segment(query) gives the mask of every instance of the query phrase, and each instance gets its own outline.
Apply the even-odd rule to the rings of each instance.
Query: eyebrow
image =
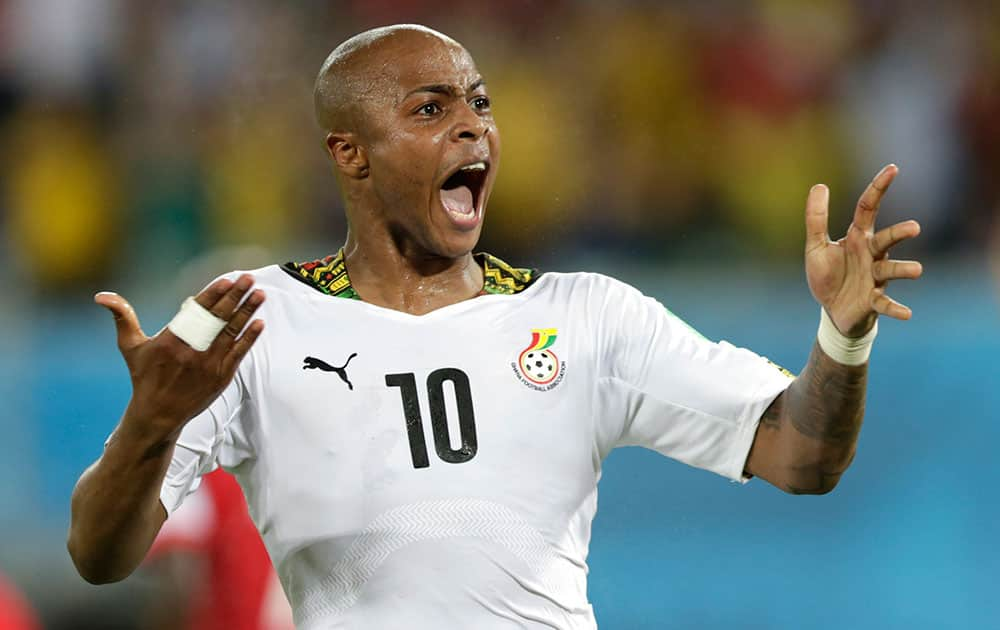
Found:
[[[419,87],[409,92],[404,98],[408,98],[413,95],[419,93],[431,93],[444,94],[450,96],[457,96],[457,91],[454,86],[445,84],[434,84]],[[466,92],[472,92],[485,85],[484,79],[480,78],[471,84],[466,90]]]

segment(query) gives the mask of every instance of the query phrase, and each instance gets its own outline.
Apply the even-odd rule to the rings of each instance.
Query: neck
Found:
[[[352,285],[365,302],[415,315],[422,315],[443,307],[474,297],[482,291],[484,280],[482,271],[470,252],[453,259],[434,255],[415,247],[399,243],[390,238],[374,239],[350,231],[344,248],[345,262]]]

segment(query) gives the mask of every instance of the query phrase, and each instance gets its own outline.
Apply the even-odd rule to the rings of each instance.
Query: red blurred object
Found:
[[[218,470],[203,477],[201,486],[166,522],[149,553],[145,562],[152,565],[168,554],[179,553],[190,554],[199,559],[198,586],[192,589],[183,627],[190,630],[294,630],[290,609],[265,548],[248,512],[242,490],[231,475]]]
[[[38,622],[33,611],[20,593],[0,574],[0,630],[41,630],[41,626]]]

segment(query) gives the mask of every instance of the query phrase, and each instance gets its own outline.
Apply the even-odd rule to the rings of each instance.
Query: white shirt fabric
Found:
[[[603,458],[618,445],[639,445],[740,482],[759,418],[773,399],[791,383],[790,376],[751,351],[706,340],[654,300],[623,283],[601,275],[548,273],[515,295],[483,295],[419,317],[323,293],[272,266],[251,273],[268,297],[258,314],[267,327],[223,395],[183,429],[160,497],[171,514],[197,486],[199,476],[220,465],[236,475],[302,630],[393,628],[428,629],[597,628],[586,592],[587,556]],[[556,339],[541,355],[534,384],[522,369],[535,329]],[[353,389],[334,372],[305,368],[306,356],[340,367],[356,352],[345,371]],[[436,396],[439,424],[435,427],[430,397]],[[463,394],[472,404],[458,412]],[[408,389],[410,420],[403,414]],[[414,466],[426,454],[426,466]]]

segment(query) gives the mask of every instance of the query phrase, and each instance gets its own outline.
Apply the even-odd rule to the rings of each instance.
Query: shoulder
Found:
[[[475,258],[484,271],[484,292],[509,295],[517,294],[532,288],[537,291],[548,292],[567,293],[575,297],[585,296],[590,294],[601,295],[627,293],[639,293],[636,289],[623,282],[604,274],[589,272],[545,272],[532,268],[516,267],[493,255],[486,253],[476,253]]]
[[[539,289],[554,293],[567,300],[578,302],[584,302],[591,307],[607,303],[619,303],[624,300],[637,299],[644,297],[639,290],[620,280],[600,273],[588,272],[547,272],[540,281]]]
[[[253,279],[253,289],[264,292],[265,300],[256,311],[255,317],[265,321],[271,332],[264,337],[273,336],[277,327],[281,329],[285,328],[294,313],[302,312],[316,304],[331,301],[328,296],[321,294],[294,276],[283,265],[274,264],[254,269],[238,269],[223,274],[217,277],[234,281],[244,275],[250,275]],[[338,304],[341,300],[332,300]]]
[[[688,326],[659,301],[626,282],[604,274],[588,272],[548,273],[539,283],[538,291],[550,302],[563,304],[591,329],[613,335],[639,336],[658,326],[673,327],[674,321]]]

